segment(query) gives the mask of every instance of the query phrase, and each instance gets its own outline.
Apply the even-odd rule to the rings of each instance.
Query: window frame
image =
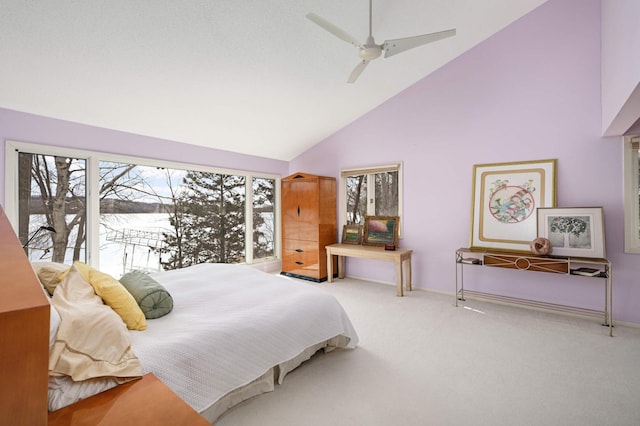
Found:
[[[398,237],[400,240],[403,236],[404,221],[403,216],[403,162],[388,163],[390,164],[368,166],[353,168],[345,168],[340,171],[340,187],[339,196],[340,200],[339,217],[339,232],[341,233],[343,228],[347,223],[347,201],[346,178],[352,176],[363,175],[367,175],[367,194],[368,198],[366,215],[371,216],[375,215],[375,192],[369,195],[369,190],[375,187],[375,182],[371,186],[369,182],[374,182],[375,174],[387,172],[397,172],[398,176],[398,212],[399,222]]]
[[[95,196],[99,183],[99,167],[100,161],[108,161],[134,164],[142,166],[169,168],[245,176],[245,206],[245,263],[255,265],[281,261],[281,235],[277,230],[274,234],[274,254],[273,258],[253,260],[253,201],[253,178],[275,179],[275,193],[274,218],[276,230],[281,229],[280,199],[281,176],[274,174],[263,173],[163,160],[128,155],[107,153],[98,151],[85,150],[8,140],[5,143],[5,212],[16,233],[18,228],[18,155],[21,151],[41,155],[66,156],[85,160],[87,168],[86,174],[87,220],[86,238],[87,264],[99,269],[99,255],[100,251],[99,242],[100,221],[94,219],[100,215],[99,197]]]
[[[640,173],[640,135],[624,136],[623,144],[624,160],[623,166],[624,172],[624,229],[625,253],[640,254],[640,189],[639,185]]]

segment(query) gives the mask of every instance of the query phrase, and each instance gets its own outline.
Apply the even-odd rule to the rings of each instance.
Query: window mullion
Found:
[[[366,174],[367,200],[367,215],[372,216],[376,216],[376,202],[375,179],[375,174]]]
[[[18,208],[18,193],[16,181],[18,183],[18,166],[19,148],[7,140],[5,150],[5,192],[4,209],[6,214],[16,233],[19,234],[18,227],[18,219],[19,215]]]
[[[640,253],[640,160],[639,156],[640,144],[640,137],[636,137],[631,139],[632,150],[631,155],[633,166],[633,173],[632,190],[634,195],[635,195],[633,204],[633,230],[634,240],[633,244],[635,249]]]
[[[245,263],[249,264],[253,263],[253,207],[254,198],[253,189],[253,175],[247,175],[245,181],[245,191],[246,195],[245,200]]]
[[[639,154],[640,136],[632,136],[624,138],[624,200],[625,214],[625,253],[640,253],[640,190],[639,186],[640,173]]]
[[[86,160],[87,169],[86,174],[86,188],[87,208],[86,213],[87,217],[86,224],[86,243],[87,251],[86,255],[88,264],[96,268],[100,268],[99,261],[100,243],[99,239],[100,229],[100,202],[99,189],[100,173],[99,175],[100,164],[99,159],[95,156],[88,156]]]

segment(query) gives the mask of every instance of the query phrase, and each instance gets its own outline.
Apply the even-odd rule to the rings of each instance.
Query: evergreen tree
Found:
[[[270,223],[265,221],[263,213],[271,213],[273,218],[275,200],[274,191],[274,181],[270,179],[258,178],[253,181],[253,255],[254,259],[259,259],[274,256],[273,235],[273,219]]]
[[[206,262],[215,263],[235,263],[244,261],[245,251],[245,178],[241,176],[227,175],[205,172],[189,171],[183,181],[186,190],[180,196],[178,201],[181,207],[178,214],[172,213],[170,217],[171,224],[177,231],[179,236],[164,234],[166,246],[161,250],[170,255],[168,260],[161,263],[165,269],[173,269]],[[180,222],[180,227],[175,226]]]

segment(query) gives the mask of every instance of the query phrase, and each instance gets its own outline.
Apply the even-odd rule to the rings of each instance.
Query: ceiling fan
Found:
[[[347,81],[349,83],[354,83],[368,64],[371,61],[381,56],[383,50],[385,53],[385,58],[425,44],[456,35],[456,30],[452,29],[438,32],[415,36],[384,41],[382,44],[376,44],[372,32],[372,0],[369,0],[369,34],[364,44],[362,44],[349,34],[343,30],[321,17],[311,12],[306,15],[307,18],[335,36],[359,48],[359,55],[362,60],[358,63],[351,73]]]

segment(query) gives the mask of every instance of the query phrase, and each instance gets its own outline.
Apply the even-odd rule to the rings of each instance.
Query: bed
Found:
[[[335,298],[320,288],[279,275],[269,274],[245,265],[219,264],[204,264],[147,275],[172,299],[172,309],[158,318],[147,319],[145,330],[126,330],[116,343],[111,344],[112,335],[94,335],[99,330],[108,334],[119,327],[104,327],[93,313],[95,308],[106,309],[99,300],[88,308],[80,293],[92,293],[91,287],[71,287],[72,277],[84,276],[85,285],[89,278],[78,271],[74,265],[53,292],[50,352],[49,411],[55,410],[144,374],[153,373],[193,408],[211,422],[232,406],[261,393],[271,391],[282,382],[287,374],[319,350],[329,351],[336,348],[353,349],[358,343],[357,334],[346,312]],[[88,348],[87,352],[104,350],[110,352],[121,346],[117,361],[110,364],[116,370],[101,371],[103,365],[76,365],[75,350],[69,355],[60,355],[59,351],[74,345],[68,340],[103,342],[96,348]],[[67,309],[74,310],[83,307],[76,319],[69,320]],[[91,353],[87,358],[94,360],[102,356]],[[85,324],[89,317],[96,324]],[[40,278],[40,267],[34,266]],[[61,317],[61,322],[54,319],[56,314]],[[132,351],[127,352],[127,341]]]

